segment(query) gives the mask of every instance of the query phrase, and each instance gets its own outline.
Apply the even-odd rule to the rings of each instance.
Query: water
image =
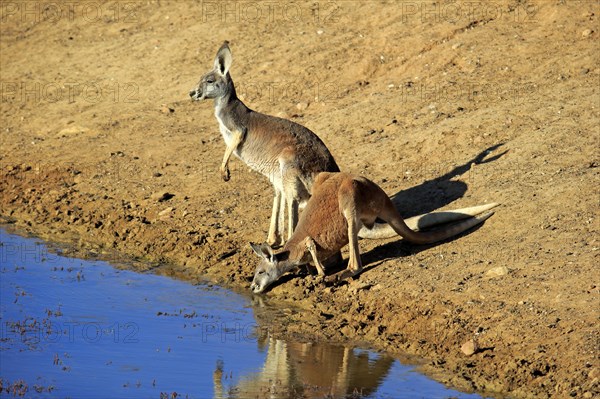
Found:
[[[46,245],[35,240],[9,234],[0,229],[0,374],[2,390],[0,397],[105,398],[172,398],[175,392],[177,398],[347,398],[477,398],[481,397],[450,390],[389,356],[361,349],[318,343],[275,340],[256,320],[251,299],[208,284],[194,285],[160,276],[116,269],[106,262],[81,260],[50,253]]]

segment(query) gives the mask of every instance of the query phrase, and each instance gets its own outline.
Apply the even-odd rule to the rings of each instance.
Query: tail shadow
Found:
[[[404,240],[395,240],[378,246],[367,252],[361,254],[361,258],[363,263],[363,273],[378,266],[385,261],[390,259],[394,259],[411,256],[430,249],[442,243],[451,242],[480,229],[485,222],[469,229],[455,236],[449,238],[445,240],[429,244],[414,244]],[[444,227],[442,226],[438,226],[437,228]]]

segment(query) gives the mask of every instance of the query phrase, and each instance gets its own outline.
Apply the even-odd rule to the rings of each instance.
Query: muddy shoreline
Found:
[[[291,306],[303,309],[300,313],[286,313],[286,320],[267,320],[268,328],[275,334],[319,341],[346,342],[365,345],[420,362],[421,370],[439,381],[467,392],[475,391],[495,397],[554,397],[555,392],[544,392],[545,384],[538,388],[532,383],[544,376],[560,385],[559,357],[548,358],[541,342],[536,343],[538,356],[533,359],[515,353],[501,343],[502,337],[488,335],[489,314],[473,312],[477,305],[483,305],[487,298],[480,294],[466,304],[437,292],[434,282],[427,290],[418,282],[408,290],[401,285],[391,284],[385,274],[397,275],[396,264],[385,265],[385,261],[398,253],[404,268],[415,267],[426,273],[432,256],[420,256],[421,247],[390,241],[382,245],[370,245],[371,250],[366,252],[368,263],[365,276],[341,285],[328,285],[305,273],[286,278],[263,297],[275,306]],[[137,271],[149,271],[182,279],[193,283],[207,280],[242,293],[247,292],[255,260],[249,249],[239,242],[217,246],[201,237],[195,231],[169,227],[171,221],[158,218],[149,223],[136,215],[152,213],[147,207],[118,216],[112,198],[94,198],[93,203],[78,199],[76,184],[64,182],[73,176],[72,170],[41,168],[37,171],[28,165],[19,165],[6,175],[13,191],[23,193],[2,204],[6,214],[2,219],[11,229],[70,247],[73,255],[108,260]],[[593,360],[591,355],[583,367],[581,386],[575,389],[583,394],[597,385]],[[472,357],[463,354],[460,347],[472,337],[480,349]],[[547,319],[549,329],[556,329],[560,318],[553,315],[556,311],[536,311]],[[481,284],[492,284],[506,276],[493,278],[482,273],[474,278]],[[511,305],[510,313],[518,314],[528,304],[518,302]],[[571,376],[564,375],[563,384],[578,384]],[[506,305],[503,299],[496,299],[498,308],[503,309]],[[163,208],[162,201],[148,199],[150,209],[155,202]],[[72,212],[86,205],[90,206],[87,211]],[[521,332],[517,330],[510,339],[518,339]],[[433,258],[444,258],[444,253],[435,253]],[[571,326],[565,334],[573,334],[576,330]],[[371,275],[379,268],[384,275]],[[461,292],[462,282],[452,291]],[[414,278],[408,270],[404,278]],[[592,285],[588,288],[592,294],[596,288]],[[11,177],[18,177],[19,187]],[[87,172],[81,169],[77,176]]]
[[[229,39],[233,54],[232,76],[244,101],[253,109],[294,120],[315,131],[331,151],[342,170],[369,177],[391,195],[403,216],[493,202],[502,204],[483,226],[448,242],[430,246],[410,245],[399,240],[360,242],[366,272],[347,285],[325,286],[307,274],[288,278],[265,295],[273,302],[292,303],[307,311],[286,316],[283,332],[336,341],[363,341],[374,347],[428,359],[422,368],[453,386],[517,398],[594,397],[600,395],[598,311],[600,307],[599,234],[600,141],[598,2],[502,1],[478,10],[448,19],[447,4],[416,2],[416,8],[396,7],[393,2],[360,2],[298,3],[299,17],[290,19],[281,13],[259,23],[203,12],[202,6],[192,2],[135,2],[119,15],[109,3],[98,3],[104,17],[93,19],[75,10],[71,18],[50,19],[40,11],[39,19],[13,11],[2,18],[0,28],[2,98],[0,104],[0,216],[21,232],[30,232],[50,242],[64,242],[107,259],[125,254],[140,271],[166,264],[154,270],[190,281],[204,278],[237,291],[247,290],[257,260],[247,244],[266,238],[272,200],[271,185],[235,159],[231,162],[231,181],[223,182],[218,171],[225,147],[210,102],[192,103],[186,93],[212,64],[214,53],[223,40]],[[460,349],[473,339],[479,349],[469,357]]]
[[[195,274],[166,258],[132,257],[115,250],[109,250],[100,244],[85,241],[80,236],[76,238],[74,233],[62,234],[51,228],[44,226],[34,226],[29,222],[22,223],[12,218],[0,217],[0,228],[6,229],[9,233],[42,239],[49,245],[51,251],[59,251],[61,255],[76,258],[108,261],[116,268],[150,273],[172,277],[194,284],[203,283],[215,283],[244,296],[250,296],[261,303],[259,308],[255,308],[257,320],[263,333],[267,332],[278,339],[296,339],[303,342],[325,342],[341,344],[348,344],[385,351],[407,364],[416,365],[418,370],[450,387],[471,393],[476,392],[487,397],[501,398],[506,397],[505,393],[491,390],[483,390],[464,376],[456,375],[445,367],[440,367],[445,361],[438,364],[424,356],[425,351],[419,354],[399,349],[398,345],[385,344],[391,339],[386,337],[382,340],[374,340],[370,337],[360,333],[335,333],[335,324],[329,325],[335,314],[322,311],[336,312],[335,307],[317,306],[321,299],[311,303],[301,296],[287,297],[283,300],[265,295],[257,295],[249,294],[247,284],[225,281],[221,277]],[[309,294],[324,287],[322,283],[309,282],[295,285],[304,288],[303,293]],[[353,292],[372,288],[368,286],[354,285],[345,288]],[[329,286],[328,291],[333,292],[349,284],[343,283]],[[354,329],[363,328],[364,323],[359,323]],[[305,274],[301,273],[302,278],[313,279]]]

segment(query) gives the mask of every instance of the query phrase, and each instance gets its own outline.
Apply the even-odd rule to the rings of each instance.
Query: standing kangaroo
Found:
[[[218,51],[214,63],[214,68],[202,76],[197,86],[189,94],[193,100],[214,99],[215,113],[226,148],[220,169],[223,180],[228,181],[231,176],[228,165],[232,152],[253,169],[266,176],[274,187],[275,193],[267,242],[272,245],[282,244],[283,238],[284,207],[287,203],[288,223],[288,238],[291,237],[298,220],[299,207],[303,207],[310,196],[314,179],[319,172],[338,172],[339,169],[333,157],[323,142],[309,129],[291,121],[259,113],[250,109],[237,97],[235,88],[229,72],[232,61],[232,54],[226,40]]]
[[[347,269],[341,274],[341,278],[357,275],[362,269],[358,243],[359,231],[371,231],[369,238],[389,238],[397,234],[412,242],[419,244],[431,243],[443,240],[458,234],[486,220],[494,212],[489,212],[479,216],[475,216],[496,206],[496,203],[451,211],[431,213],[414,217],[404,222],[390,199],[380,187],[366,178],[353,176],[347,173],[320,173],[313,184],[313,193],[302,214],[296,229],[281,251],[276,254],[268,244],[257,245],[251,244],[254,251],[262,258],[256,269],[251,288],[256,293],[260,293],[287,272],[312,261],[320,276],[326,274],[322,262],[339,254],[341,248],[349,244],[349,260]],[[411,228],[424,228],[464,218],[468,219],[442,229],[429,232],[414,232]],[[389,224],[375,224],[377,217]]]

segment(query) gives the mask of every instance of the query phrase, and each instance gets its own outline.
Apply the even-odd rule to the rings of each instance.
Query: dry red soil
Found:
[[[600,393],[599,154],[600,120],[599,5],[597,1],[391,2],[341,1],[304,3],[155,1],[104,3],[1,2],[1,213],[3,221],[52,241],[69,243],[105,257],[117,252],[138,260],[140,271],[162,263],[161,272],[193,281],[203,277],[236,290],[247,291],[257,260],[247,243],[265,240],[273,195],[269,182],[234,158],[230,182],[222,182],[218,168],[225,148],[210,102],[191,102],[187,93],[212,65],[214,54],[224,39],[230,40],[233,57],[231,74],[244,101],[255,110],[292,119],[316,132],[331,150],[342,170],[370,177],[392,195],[403,216],[499,201],[502,205],[482,227],[449,242],[423,247],[396,240],[360,242],[366,271],[353,281],[330,286],[305,273],[286,280],[264,295],[269,303],[293,304],[302,309],[272,326],[281,333],[338,341],[366,342],[376,348],[423,357],[423,370],[458,388],[513,397],[597,397]],[[460,346],[473,338],[480,350],[468,357]]]

